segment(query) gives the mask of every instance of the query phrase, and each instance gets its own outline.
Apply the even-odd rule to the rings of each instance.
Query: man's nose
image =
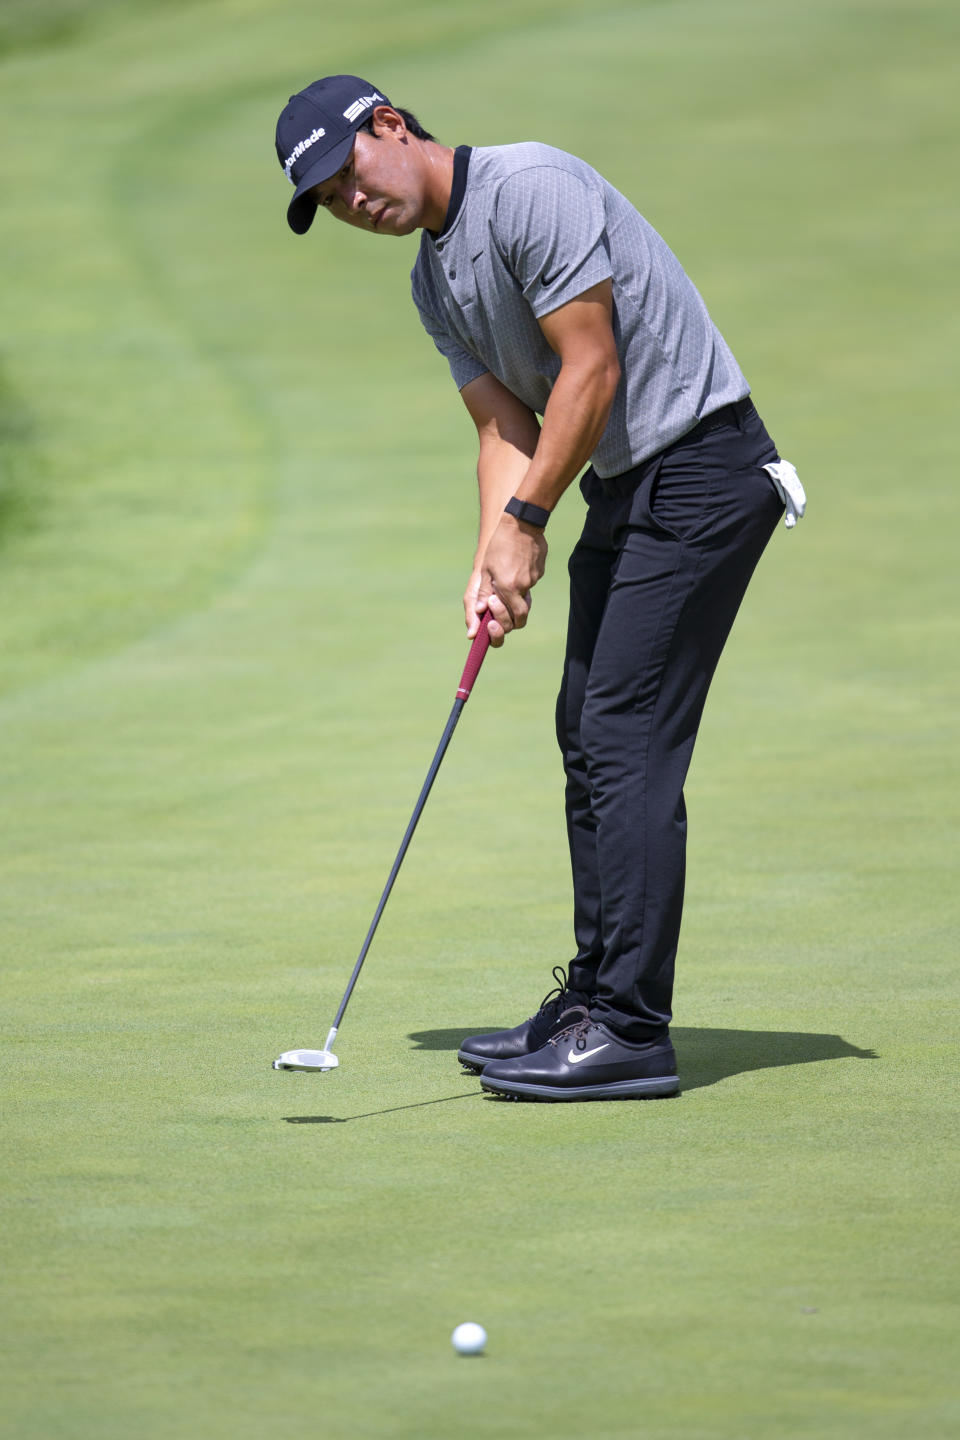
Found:
[[[353,213],[357,213],[365,207],[367,197],[352,179],[347,179],[340,189],[340,198],[345,207]]]

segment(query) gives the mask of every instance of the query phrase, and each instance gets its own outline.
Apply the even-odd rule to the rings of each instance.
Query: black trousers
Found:
[[[663,1036],[671,1018],[673,979],[683,903],[687,825],[683,789],[709,685],[752,573],[784,509],[772,482],[761,467],[779,456],[749,399],[711,415],[683,438],[629,472],[604,481],[589,469],[580,484],[589,508],[581,537],[570,558],[570,611],[563,679],[557,706],[557,732],[566,772],[566,810],[573,875],[576,959],[571,963],[569,985],[592,996],[591,1014],[630,1041]]]

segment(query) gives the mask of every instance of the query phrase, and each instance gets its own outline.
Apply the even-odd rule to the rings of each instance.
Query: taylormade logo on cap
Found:
[[[298,158],[312,145],[326,134],[324,127],[314,128],[310,135],[300,142],[296,146],[284,163],[284,169],[288,179],[295,183],[291,174],[292,168]]]

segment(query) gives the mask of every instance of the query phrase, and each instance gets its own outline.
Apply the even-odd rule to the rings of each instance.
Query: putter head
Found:
[[[274,1061],[272,1067],[276,1070],[315,1072],[324,1073],[338,1067],[340,1061],[331,1050],[298,1049],[285,1052]]]

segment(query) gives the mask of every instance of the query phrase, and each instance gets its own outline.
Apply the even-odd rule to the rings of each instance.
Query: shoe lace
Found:
[[[555,966],[551,972],[556,983],[555,987],[548,992],[541,1002],[536,1015],[542,1015],[551,1011],[560,1014],[564,1006],[565,997],[569,990],[569,979],[568,974],[561,966]]]
[[[589,1032],[596,1024],[585,1010],[583,1018],[566,1027],[548,1040],[549,1044],[555,1046],[561,1042],[572,1042],[578,1050],[586,1049],[587,1037]]]

